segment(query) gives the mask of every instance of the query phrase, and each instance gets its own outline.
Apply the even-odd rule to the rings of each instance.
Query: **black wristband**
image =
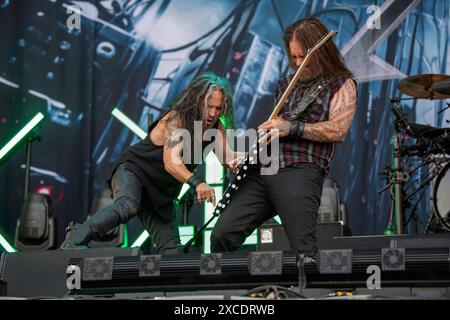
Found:
[[[301,138],[303,135],[304,131],[305,123],[301,121],[291,121],[291,127],[289,132],[289,136],[295,138]]]
[[[197,175],[193,174],[192,174],[190,178],[187,181],[187,182],[192,188],[192,189],[196,190],[197,186],[205,181],[198,177]]]

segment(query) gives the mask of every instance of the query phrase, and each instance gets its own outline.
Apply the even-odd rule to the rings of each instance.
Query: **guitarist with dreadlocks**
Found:
[[[279,138],[279,171],[272,175],[263,175],[256,169],[249,172],[231,201],[220,216],[211,235],[211,248],[213,252],[223,252],[236,250],[255,229],[265,221],[278,214],[282,220],[291,248],[308,256],[314,256],[317,250],[315,233],[318,209],[320,205],[323,183],[335,151],[335,144],[343,142],[352,122],[356,107],[356,85],[352,74],[348,69],[336,45],[330,39],[312,55],[298,81],[287,98],[278,116],[261,124],[258,128],[261,132],[270,132],[260,137],[259,141],[269,143]],[[293,24],[286,29],[283,39],[292,70],[299,69],[308,52],[308,48],[312,48],[329,32],[323,24],[314,18],[309,18]],[[274,99],[279,100],[287,88],[292,75],[279,80]]]
[[[214,190],[193,173],[197,164],[190,155],[186,158],[186,154],[192,154],[195,158],[195,142],[200,143],[202,155],[206,146],[204,133],[214,127],[216,134],[214,140],[216,154],[222,163],[236,156],[231,150],[226,141],[224,127],[220,119],[229,124],[233,123],[232,93],[228,81],[211,73],[204,73],[193,80],[179,96],[166,113],[149,127],[148,134],[145,139],[125,150],[121,155],[112,172],[110,183],[114,203],[103,208],[82,224],[75,224],[60,248],[77,248],[84,247],[97,236],[101,236],[120,224],[125,223],[137,215],[155,243],[159,253],[180,253],[180,241],[173,202],[180,192],[183,183],[187,183],[196,191],[198,202],[208,201],[215,205]],[[194,130],[197,122],[200,126],[200,130]],[[190,140],[181,135],[187,132]],[[184,148],[188,142],[188,149]]]

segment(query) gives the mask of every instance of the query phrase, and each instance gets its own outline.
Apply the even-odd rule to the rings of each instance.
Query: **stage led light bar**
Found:
[[[179,226],[179,231],[181,244],[184,245],[194,236],[195,232],[195,226],[191,225],[186,225],[184,226]],[[195,243],[196,242],[192,243],[195,244]]]
[[[44,115],[40,112],[38,112],[16,135],[3,147],[0,150],[0,162],[4,159],[7,154],[19,143],[44,119]]]
[[[114,108],[112,112],[112,115],[118,119],[121,122],[134,133],[142,139],[146,139],[145,138],[148,134],[134,122],[118,109]]]
[[[7,240],[0,234],[0,244],[6,251],[10,253],[15,252],[17,252],[17,250],[9,244]]]
[[[177,198],[178,200],[182,200],[181,199],[189,189],[190,187],[189,185],[185,183],[182,187],[180,193]]]
[[[120,247],[124,248],[127,248],[128,246],[128,225],[126,224],[124,224],[124,242],[122,246]]]
[[[221,185],[223,184],[223,180],[224,172],[222,164],[219,162],[217,158],[213,152],[211,152],[206,156],[205,161],[206,165],[205,174],[205,180],[208,185],[215,185],[219,184]]]
[[[146,241],[149,236],[148,232],[145,229],[142,233],[135,241],[131,246],[132,247],[139,247]]]
[[[205,180],[207,184],[211,186],[214,190],[216,197],[216,203],[222,199],[223,191],[223,185],[224,169],[222,165],[212,151],[205,157]],[[204,209],[204,224],[213,216],[213,212],[215,207],[210,202],[205,202]],[[217,220],[217,218],[210,223],[209,227],[214,227]]]

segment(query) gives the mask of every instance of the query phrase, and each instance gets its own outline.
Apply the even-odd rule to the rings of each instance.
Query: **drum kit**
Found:
[[[428,187],[432,187],[431,196],[432,208],[426,229],[433,232],[450,231],[450,128],[439,128],[409,122],[406,115],[402,112],[400,101],[405,100],[427,99],[431,100],[440,99],[450,99],[450,76],[439,74],[424,74],[404,78],[396,87],[402,93],[412,98],[396,98],[391,98],[391,110],[394,115],[394,128],[391,142],[392,156],[392,163],[388,165],[389,169],[384,171],[389,184],[379,192],[390,189],[391,199],[391,212],[389,224],[384,234],[402,234],[410,219],[416,217],[415,212]],[[427,168],[425,177],[421,177],[418,184],[407,184],[412,174],[423,168]],[[404,222],[405,209],[411,206],[410,200],[418,193],[419,197],[408,220]],[[418,164],[410,169],[406,164],[412,155],[418,157]],[[450,104],[447,102],[447,107],[443,108],[440,113],[450,108]],[[412,185],[416,187],[407,194]],[[406,145],[405,141],[415,141]]]

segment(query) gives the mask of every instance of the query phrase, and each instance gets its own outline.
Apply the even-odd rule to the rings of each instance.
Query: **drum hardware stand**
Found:
[[[400,138],[401,128],[404,127],[407,132],[411,132],[411,130],[404,114],[399,110],[400,98],[395,97],[391,99],[391,109],[394,114],[394,125],[391,143],[392,167],[389,176],[389,183],[391,198],[392,200],[389,224],[383,233],[387,235],[398,234],[403,234],[403,216],[404,212],[403,193],[403,186],[409,177],[405,173],[401,165],[401,145]]]
[[[392,202],[390,223],[387,232],[396,227],[401,229],[402,225],[398,223],[403,217],[403,204],[409,203],[410,199],[420,191],[419,199],[416,203],[408,220],[415,218],[418,205],[425,194],[427,187],[431,186],[431,181],[437,177],[436,183],[440,184],[442,178],[446,178],[450,168],[450,164],[441,165],[450,161],[449,157],[438,158],[433,155],[450,155],[450,139],[448,131],[430,126],[417,124],[409,124],[406,117],[398,107],[401,100],[429,99],[450,99],[450,75],[440,74],[425,74],[407,77],[398,83],[397,88],[399,92],[410,97],[405,99],[391,98],[391,110],[394,114],[394,128],[391,142],[392,154],[392,160],[391,171],[383,173],[389,177],[389,184],[384,190],[390,187]],[[447,231],[450,231],[450,218],[447,213],[439,211],[450,211],[448,207],[437,208],[439,199],[447,199],[448,191],[444,189],[437,195],[440,185],[434,185],[432,195],[433,207],[426,226],[426,232],[432,227],[434,231],[441,227],[445,226]],[[419,156],[422,162],[415,168],[406,173],[406,177],[424,165],[432,165],[423,177],[418,177],[417,182],[422,181],[413,193],[403,199],[403,192],[417,183],[415,182],[404,188],[405,184],[399,177],[403,170],[400,166],[401,163],[406,166],[410,156]],[[403,147],[399,146],[405,141],[400,142],[399,135],[402,133],[417,139],[416,143]],[[450,109],[450,102],[446,107],[440,110],[438,114]],[[407,158],[400,162],[401,156],[408,156]],[[447,181],[442,187],[448,188]],[[401,230],[397,229],[397,233],[401,234]],[[395,219],[397,226],[393,223]],[[446,123],[450,123],[446,118]]]

